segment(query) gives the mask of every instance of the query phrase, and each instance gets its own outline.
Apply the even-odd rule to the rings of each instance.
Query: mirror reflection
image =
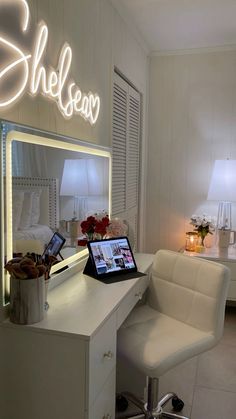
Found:
[[[78,259],[86,247],[80,244],[83,240],[80,224],[88,215],[102,212],[109,214],[110,168],[110,154],[108,150],[96,148],[92,146],[81,145],[71,141],[61,141],[54,134],[53,138],[9,130],[7,134],[2,136],[5,141],[5,188],[4,192],[5,198],[5,221],[4,225],[5,235],[4,245],[5,251],[5,260],[10,260],[15,253],[35,252],[41,255],[55,232],[59,232],[66,240],[60,253],[61,262],[56,265],[53,270],[55,272],[65,265]],[[5,277],[5,292],[9,293],[7,282]]]
[[[58,231],[67,239],[63,249],[70,247],[70,253],[77,251],[78,239],[82,236],[80,224],[88,215],[97,212],[108,212],[108,162],[106,158],[78,152],[58,149],[45,146],[12,141],[12,172],[13,176],[12,193],[13,252],[23,252],[28,240],[39,241],[42,249],[49,241],[54,231]]]

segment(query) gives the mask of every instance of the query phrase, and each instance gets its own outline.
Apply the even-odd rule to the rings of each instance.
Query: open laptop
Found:
[[[111,283],[139,277],[147,275],[141,272],[138,272],[136,264],[129,241],[127,237],[116,237],[118,238],[113,238],[101,240],[94,240],[88,242],[89,257],[83,273],[93,277],[106,283]]]

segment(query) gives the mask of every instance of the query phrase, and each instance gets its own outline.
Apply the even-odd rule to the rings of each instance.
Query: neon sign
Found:
[[[4,82],[4,77],[10,75],[13,69],[20,68],[20,75],[17,79],[17,86],[14,92],[3,98],[0,96],[0,109],[16,103],[27,90],[33,96],[40,94],[56,102],[59,110],[65,118],[69,119],[74,115],[80,115],[92,125],[97,121],[100,109],[100,97],[95,93],[83,93],[75,82],[69,76],[72,60],[72,50],[69,44],[65,43],[60,52],[57,67],[57,69],[46,69],[42,62],[46,50],[48,39],[48,27],[44,22],[40,22],[37,26],[34,48],[31,53],[27,53],[14,43],[4,36],[0,34],[0,43],[4,49],[5,53],[16,56],[15,60],[8,63],[2,68],[0,68],[0,87]],[[21,27],[23,32],[27,31],[29,24],[29,17],[30,17],[28,4],[26,0],[19,0],[23,10],[23,17]]]

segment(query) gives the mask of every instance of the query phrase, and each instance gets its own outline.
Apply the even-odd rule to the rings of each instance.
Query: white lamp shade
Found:
[[[73,159],[75,160],[66,159],[64,162],[64,166],[61,184],[60,193],[61,196],[75,196],[82,197],[103,195],[105,192],[105,186],[107,183],[107,179],[105,179],[105,172],[104,159]]]
[[[64,166],[62,178],[60,191],[60,195],[65,196],[88,196],[88,182],[87,165],[85,159],[66,159],[64,162]]]
[[[105,189],[104,184],[106,183],[104,177],[104,161],[100,159],[87,159],[86,162],[87,168],[88,184],[88,188],[89,196],[97,196],[102,195],[105,193]]]
[[[209,188],[208,193],[207,200],[219,201],[232,202],[236,201],[236,160],[215,160],[214,166]]]

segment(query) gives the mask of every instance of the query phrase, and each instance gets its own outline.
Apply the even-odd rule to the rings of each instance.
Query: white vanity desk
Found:
[[[4,388],[0,392],[5,395],[1,409],[3,419],[114,419],[115,415],[116,338],[116,332],[142,295],[148,284],[148,276],[107,285],[79,272],[51,291],[48,299],[50,307],[44,321],[31,326],[19,326],[6,321],[1,328],[1,341],[3,352],[0,359],[4,359]],[[145,254],[135,254],[138,269],[143,272],[148,272],[152,263],[153,255]]]

